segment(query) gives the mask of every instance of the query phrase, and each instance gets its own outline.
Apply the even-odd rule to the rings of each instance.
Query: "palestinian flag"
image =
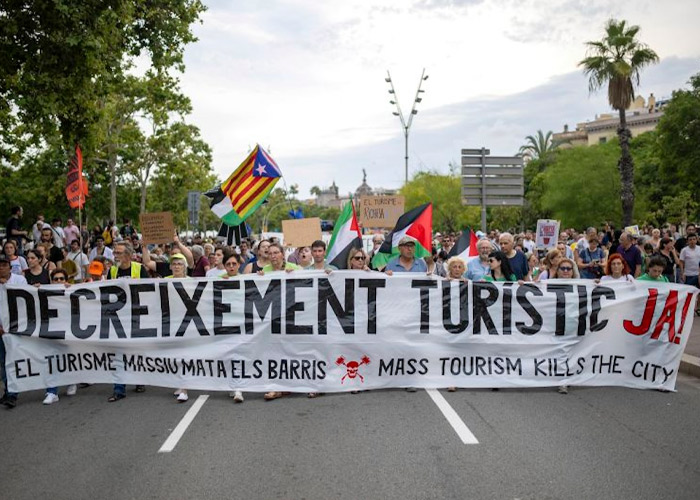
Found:
[[[479,255],[477,248],[478,239],[473,231],[469,227],[461,233],[462,234],[458,240],[454,245],[448,254],[448,258],[456,256],[461,258],[466,262],[468,262]]]
[[[276,163],[262,147],[257,144],[254,149],[235,171],[231,174],[227,180],[204,195],[212,198],[211,209],[227,226],[235,226],[240,224],[258,208],[267,197],[282,175]]]
[[[338,269],[347,269],[347,260],[349,252],[353,248],[362,248],[362,238],[357,220],[353,201],[351,200],[345,206],[334,226],[334,231],[330,241],[326,256],[327,262]]]
[[[415,257],[422,258],[431,254],[432,246],[432,203],[427,203],[409,211],[404,214],[399,218],[395,227],[386,239],[375,255],[372,260],[372,264],[375,269],[382,269],[393,258],[399,255],[398,243],[405,235],[416,240]]]

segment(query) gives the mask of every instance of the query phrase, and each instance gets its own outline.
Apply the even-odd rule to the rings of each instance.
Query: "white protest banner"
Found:
[[[560,224],[560,221],[557,220],[541,219],[537,221],[536,238],[536,248],[548,249],[557,247]]]
[[[539,387],[563,385],[610,385],[673,390],[683,349],[692,326],[697,288],[681,285],[647,282],[595,284],[584,280],[555,280],[528,284],[448,281],[417,274],[387,275],[362,271],[340,271],[329,274],[318,272],[275,273],[224,280],[118,280],[71,286],[0,286],[0,303],[7,350],[6,366],[10,391],[23,391],[83,382],[140,384],[208,390],[324,392],[397,387]]]

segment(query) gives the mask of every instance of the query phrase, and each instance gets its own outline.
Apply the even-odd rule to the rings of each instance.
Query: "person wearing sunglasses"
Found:
[[[489,254],[489,260],[490,272],[483,278],[485,281],[494,282],[499,281],[503,282],[508,281],[517,281],[517,277],[511,268],[509,260],[505,253],[501,251],[494,251]]]
[[[354,248],[349,251],[347,262],[347,269],[352,270],[362,270],[369,271],[370,269],[368,266],[368,259],[366,254],[363,249],[358,249]]]
[[[559,261],[550,279],[580,279],[578,268],[572,259],[566,258],[559,259]],[[558,392],[561,394],[568,394],[568,385],[562,385],[558,387]]]
[[[68,273],[63,269],[56,269],[51,272],[51,284],[63,286],[67,288],[71,286],[68,280]],[[46,391],[45,397],[43,401],[43,405],[50,405],[59,402],[58,387],[48,387]],[[67,387],[66,395],[71,396],[75,395],[77,391],[77,384],[72,384]]]
[[[580,279],[579,271],[576,265],[572,259],[567,258],[563,258],[559,260],[557,267],[556,267],[552,276],[550,279]]]

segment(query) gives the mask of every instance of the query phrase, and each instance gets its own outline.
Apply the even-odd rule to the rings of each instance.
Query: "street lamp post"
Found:
[[[399,103],[393,83],[389,71],[387,71],[387,76],[385,80],[390,86],[389,93],[392,94],[394,99],[390,100],[390,104],[395,105],[397,111],[393,112],[393,115],[398,116],[404,133],[405,143],[405,183],[408,183],[408,161],[409,157],[408,152],[408,141],[410,128],[414,117],[418,111],[416,108],[418,103],[422,101],[420,94],[426,92],[420,88],[423,82],[428,79],[428,75],[425,74],[425,67],[422,73],[413,103],[412,108],[407,121],[405,119]]]

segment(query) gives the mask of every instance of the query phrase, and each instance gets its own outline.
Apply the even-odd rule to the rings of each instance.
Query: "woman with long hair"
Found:
[[[3,252],[10,263],[11,271],[14,274],[22,275],[28,267],[27,263],[24,257],[20,256],[18,252],[17,244],[15,240],[8,239],[4,244],[3,248]]]
[[[484,278],[484,280],[493,282],[498,281],[517,281],[517,277],[511,268],[509,261],[504,252],[500,251],[494,251],[489,254],[489,259],[490,271]]]
[[[562,257],[562,253],[557,247],[548,251],[543,261],[544,266],[545,270],[540,273],[537,278],[538,282],[546,281],[548,279],[553,275],[556,268],[558,264]]]
[[[617,281],[632,282],[634,279],[630,272],[629,266],[621,254],[614,254],[609,256],[605,269],[605,275],[601,277],[600,282],[608,281]]]
[[[568,258],[560,259],[556,268],[551,278],[549,279],[580,279],[580,275],[577,267],[573,260]]]

